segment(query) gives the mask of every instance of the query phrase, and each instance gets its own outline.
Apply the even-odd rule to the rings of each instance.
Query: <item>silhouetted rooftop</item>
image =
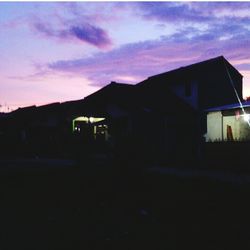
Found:
[[[166,72],[151,76],[146,79],[138,84],[139,85],[143,85],[147,84],[153,80],[157,80],[163,78],[172,82],[174,80],[179,79],[183,77],[192,77],[195,75],[207,76],[216,69],[222,71],[222,70],[226,70],[225,66],[226,66],[235,73],[242,77],[238,70],[235,69],[223,56],[219,56],[214,58],[196,63],[186,66],[182,67]]]
[[[138,109],[142,110],[146,108],[150,109],[155,108],[158,110],[164,109],[168,105],[168,109],[175,109],[189,105],[169,91],[154,91],[153,88],[149,88],[146,86],[159,86],[154,83],[162,83],[164,79],[164,88],[168,89],[168,84],[177,82],[181,79],[187,79],[197,75],[204,77],[215,71],[225,73],[226,67],[227,66],[229,70],[234,72],[239,75],[242,76],[222,55],[211,59],[193,64],[173,70],[167,72],[152,76],[141,82],[135,85],[123,83],[112,82],[97,91],[82,99],[60,103],[52,103],[40,106],[31,106],[17,109],[9,114],[16,116],[30,116],[42,114],[57,113],[72,114],[95,111],[102,112],[107,106],[113,104],[126,109],[127,110],[134,110]],[[230,108],[229,104],[224,108]]]

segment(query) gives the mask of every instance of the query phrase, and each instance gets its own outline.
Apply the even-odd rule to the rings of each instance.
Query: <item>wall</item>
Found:
[[[222,141],[227,141],[227,126],[231,126],[234,141],[246,141],[250,140],[250,128],[247,122],[244,121],[243,116],[241,116],[237,119],[235,115],[226,116],[222,116],[221,111],[216,111],[218,112],[212,112],[207,114],[207,129],[206,140],[207,142]]]
[[[207,129],[206,140],[207,142],[212,141],[219,141],[223,140],[222,129],[222,115],[220,111],[216,112],[212,112],[207,114]]]
[[[199,86],[199,101],[201,108],[206,109],[208,108],[221,106],[233,103],[238,103],[238,100],[233,88],[233,87],[227,74],[222,68],[220,71],[217,71],[213,72],[205,78],[201,80],[201,84]],[[234,80],[234,85],[237,90],[240,99],[242,99],[242,82],[241,77],[237,77],[235,76],[231,78]]]
[[[240,138],[240,127],[241,123],[234,117],[236,116],[224,116],[223,119],[223,136],[224,140],[228,140],[227,135],[227,126],[230,126],[232,129],[233,139],[235,140],[239,140]]]
[[[191,94],[190,96],[186,96],[185,93],[185,83],[175,83],[170,85],[170,89],[179,97],[181,98],[192,106],[192,107],[197,108],[198,106],[198,87],[197,82],[192,81],[190,84],[191,84]]]
[[[247,122],[245,122],[242,116],[238,118],[237,120],[235,116],[224,116],[223,119],[223,131],[224,139],[227,140],[227,127],[228,125],[231,126],[232,130],[233,138],[235,140],[242,141],[246,140],[250,140],[250,128]]]

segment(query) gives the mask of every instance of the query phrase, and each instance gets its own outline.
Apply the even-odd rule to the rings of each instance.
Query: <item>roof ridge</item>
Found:
[[[184,66],[182,66],[178,68],[165,72],[154,75],[147,78],[147,79],[151,79],[157,77],[159,77],[166,74],[172,73],[176,71],[190,68],[196,66],[208,63],[214,61],[218,61],[220,60],[227,61],[223,55],[222,55],[220,56],[219,56],[205,60],[206,61],[201,61],[194,63]]]

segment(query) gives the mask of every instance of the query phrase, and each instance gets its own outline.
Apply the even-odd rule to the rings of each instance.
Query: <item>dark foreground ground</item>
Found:
[[[138,249],[171,249],[209,249],[213,250],[232,249],[250,249],[250,184],[244,184],[216,181],[205,178],[193,177],[182,177],[154,172],[148,172],[136,170],[125,170],[117,166],[96,165],[89,162],[83,162],[75,167],[51,168],[36,168],[4,170],[0,171],[0,249],[103,249],[129,250]]]

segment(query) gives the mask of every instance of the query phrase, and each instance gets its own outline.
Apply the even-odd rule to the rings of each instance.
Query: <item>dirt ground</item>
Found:
[[[89,162],[83,162],[77,166],[60,168],[42,168],[14,169],[0,172],[0,249],[99,249],[114,249],[118,250],[145,249],[174,249],[220,249],[250,249],[250,184],[234,184],[197,177],[181,177],[165,174],[142,171],[138,169],[134,170],[132,166],[127,170],[118,166],[95,165]]]

